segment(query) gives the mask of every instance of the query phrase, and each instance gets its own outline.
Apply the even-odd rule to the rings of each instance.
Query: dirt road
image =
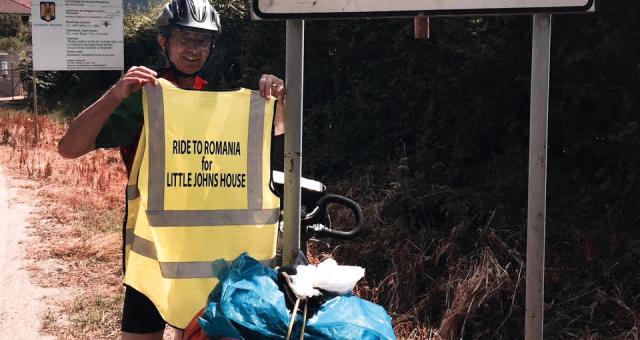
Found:
[[[51,297],[56,293],[54,289],[37,287],[30,282],[26,266],[28,262],[23,245],[29,236],[27,228],[29,216],[33,209],[28,200],[21,196],[17,188],[11,186],[2,168],[0,166],[0,269],[0,322],[0,339],[55,339],[51,337],[42,335],[39,331],[41,327],[43,317],[47,311],[47,299]]]

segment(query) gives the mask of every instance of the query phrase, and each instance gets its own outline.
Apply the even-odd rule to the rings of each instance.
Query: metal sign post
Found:
[[[286,37],[286,79],[287,103],[285,119],[285,143],[284,172],[285,176],[284,193],[284,217],[283,250],[283,265],[290,265],[295,262],[300,248],[300,217],[301,191],[300,186],[302,155],[302,120],[304,65],[304,20],[287,20]]]
[[[13,102],[15,94],[14,81],[14,76],[15,66],[13,62],[11,63],[10,64],[10,74],[9,72],[11,83],[11,99]]]
[[[551,26],[551,14],[535,14],[533,20],[531,91],[529,158],[528,202],[527,235],[526,284],[525,340],[543,339],[544,281],[545,235],[546,206],[547,162],[548,119],[550,56]]]
[[[39,145],[38,144],[39,135],[38,130],[38,116],[37,95],[37,81],[36,72],[34,68],[33,70],[32,76],[33,90],[33,111],[34,115],[35,137],[35,146]]]

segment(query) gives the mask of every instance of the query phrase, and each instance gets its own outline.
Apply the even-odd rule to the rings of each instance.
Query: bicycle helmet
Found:
[[[163,10],[157,20],[158,31],[162,32],[174,26],[184,27],[183,28],[201,31],[206,31],[220,34],[221,28],[219,15],[215,9],[208,0],[172,0],[164,6]]]
[[[156,25],[160,34],[169,37],[172,27],[178,27],[188,30],[213,33],[214,37],[221,32],[221,28],[219,15],[215,9],[208,0],[172,0],[164,6],[163,10],[157,19]],[[169,69],[176,77],[183,78],[188,78],[196,76],[200,71],[190,74],[179,71],[169,57],[168,46],[165,46],[164,51],[169,64]],[[210,49],[206,60],[208,61],[211,55]],[[215,45],[212,38],[211,49]]]

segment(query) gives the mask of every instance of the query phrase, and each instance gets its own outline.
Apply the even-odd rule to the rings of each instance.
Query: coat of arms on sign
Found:
[[[42,2],[41,0],[40,5],[40,18],[45,21],[48,22],[55,20],[55,2]]]

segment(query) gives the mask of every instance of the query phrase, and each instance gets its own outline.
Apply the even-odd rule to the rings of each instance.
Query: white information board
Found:
[[[595,0],[252,0],[253,13],[259,18],[264,19],[345,18],[372,17],[410,17],[422,14],[432,16],[469,15],[494,14],[528,14],[542,12],[550,13],[571,12],[585,12],[593,9]]]
[[[33,68],[37,71],[97,70],[120,70],[124,68],[123,49],[123,15],[122,0],[49,0],[45,1],[33,0],[32,6]]]

